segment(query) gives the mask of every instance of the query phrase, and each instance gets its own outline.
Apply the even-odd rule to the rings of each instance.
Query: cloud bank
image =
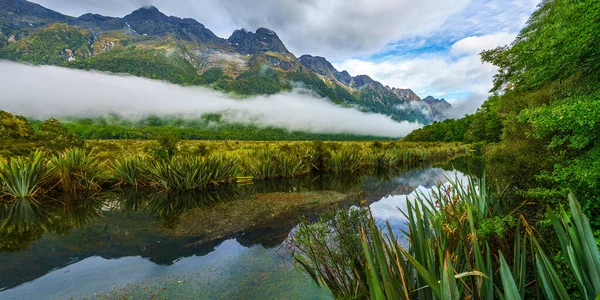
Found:
[[[0,109],[33,118],[98,117],[114,114],[127,118],[141,118],[149,115],[166,116],[175,115],[190,118],[196,118],[204,114],[221,113],[225,121],[266,127],[270,126],[315,133],[345,133],[393,137],[401,137],[422,126],[416,123],[396,122],[387,116],[361,112],[352,108],[346,108],[338,106],[305,90],[298,89],[269,96],[258,96],[242,99],[235,99],[228,95],[204,87],[184,87],[137,77],[76,70],[50,66],[39,67],[4,61],[0,61]]]

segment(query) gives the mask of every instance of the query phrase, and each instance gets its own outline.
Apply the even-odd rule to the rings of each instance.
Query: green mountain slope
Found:
[[[37,64],[48,64],[88,70],[93,69],[163,80],[182,85],[209,85],[214,89],[245,95],[274,94],[300,85],[335,103],[356,108],[368,112],[387,114],[397,120],[417,121],[427,124],[443,116],[443,112],[424,101],[411,91],[386,87],[365,75],[353,77],[345,71],[339,72],[323,58],[305,55],[299,59],[287,49],[275,32],[262,27],[253,32],[238,29],[227,39],[219,38],[203,25],[194,20],[166,16],[154,7],[141,8],[122,18],[114,18],[91,14],[86,14],[77,18],[69,17],[23,0],[0,0],[0,58]]]

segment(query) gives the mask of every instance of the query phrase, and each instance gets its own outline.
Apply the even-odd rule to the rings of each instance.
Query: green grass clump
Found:
[[[344,150],[333,153],[329,159],[326,164],[327,169],[335,173],[350,172],[354,172],[360,170],[366,166],[366,162],[363,155],[355,152],[351,150]]]
[[[294,177],[305,174],[309,171],[308,170],[304,158],[294,154],[291,154],[278,150],[263,149],[257,151],[247,159],[244,170],[247,175],[251,176],[255,179],[261,180],[268,179],[281,178],[279,177],[288,178]]]
[[[99,190],[104,176],[106,172],[104,165],[94,153],[78,148],[72,148],[52,157],[48,164],[50,171],[51,177],[62,192],[76,193],[79,191],[92,191]]]
[[[37,195],[40,191],[42,185],[46,178],[46,170],[44,156],[43,152],[39,151],[35,151],[28,157],[15,157],[11,158],[7,161],[0,160],[0,189],[2,193],[12,198],[28,198]]]
[[[117,185],[127,185],[135,187],[140,186],[138,185],[143,184],[146,178],[144,172],[145,174],[144,162],[142,158],[135,156],[119,159],[118,159],[111,163],[111,167],[116,180],[118,181]]]
[[[153,185],[165,190],[186,191],[199,190],[207,187],[234,180],[238,164],[238,160],[231,157],[220,155],[212,155],[206,158],[199,156],[176,156],[167,160],[151,160],[147,165],[150,181]]]

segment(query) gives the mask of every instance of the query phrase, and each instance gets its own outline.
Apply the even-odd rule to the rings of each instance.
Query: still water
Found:
[[[151,298],[226,299],[331,299],[329,291],[316,285],[289,262],[283,243],[303,215],[315,221],[320,214],[336,205],[350,204],[357,199],[359,193],[367,200],[377,218],[389,220],[394,228],[403,228],[403,220],[398,210],[418,192],[424,192],[449,178],[464,177],[467,172],[463,162],[455,164],[414,168],[392,173],[356,174],[349,176],[322,175],[291,180],[276,180],[191,194],[171,194],[142,190],[113,191],[73,198],[57,196],[34,203],[14,203],[0,208],[3,228],[0,232],[0,299],[98,299],[115,298],[146,299]]]

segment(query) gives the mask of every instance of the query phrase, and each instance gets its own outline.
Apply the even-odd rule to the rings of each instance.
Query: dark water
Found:
[[[390,220],[393,227],[403,227],[403,221],[398,211],[416,191],[426,191],[449,177],[465,177],[467,165],[461,160],[452,164],[417,168],[396,172],[379,172],[346,176],[326,175],[289,180],[275,180],[193,194],[169,194],[143,190],[112,191],[94,195],[83,195],[76,199],[60,196],[35,202],[27,201],[0,205],[0,215],[3,224],[0,241],[0,299],[130,298],[134,299],[163,298],[210,299],[331,299],[329,291],[319,287],[303,274],[294,269],[281,245],[303,214],[314,219],[332,205],[317,205],[295,208],[279,214],[256,212],[258,199],[273,197],[291,201],[286,195],[306,194],[327,197],[343,195],[348,202],[361,191],[377,217]]]

